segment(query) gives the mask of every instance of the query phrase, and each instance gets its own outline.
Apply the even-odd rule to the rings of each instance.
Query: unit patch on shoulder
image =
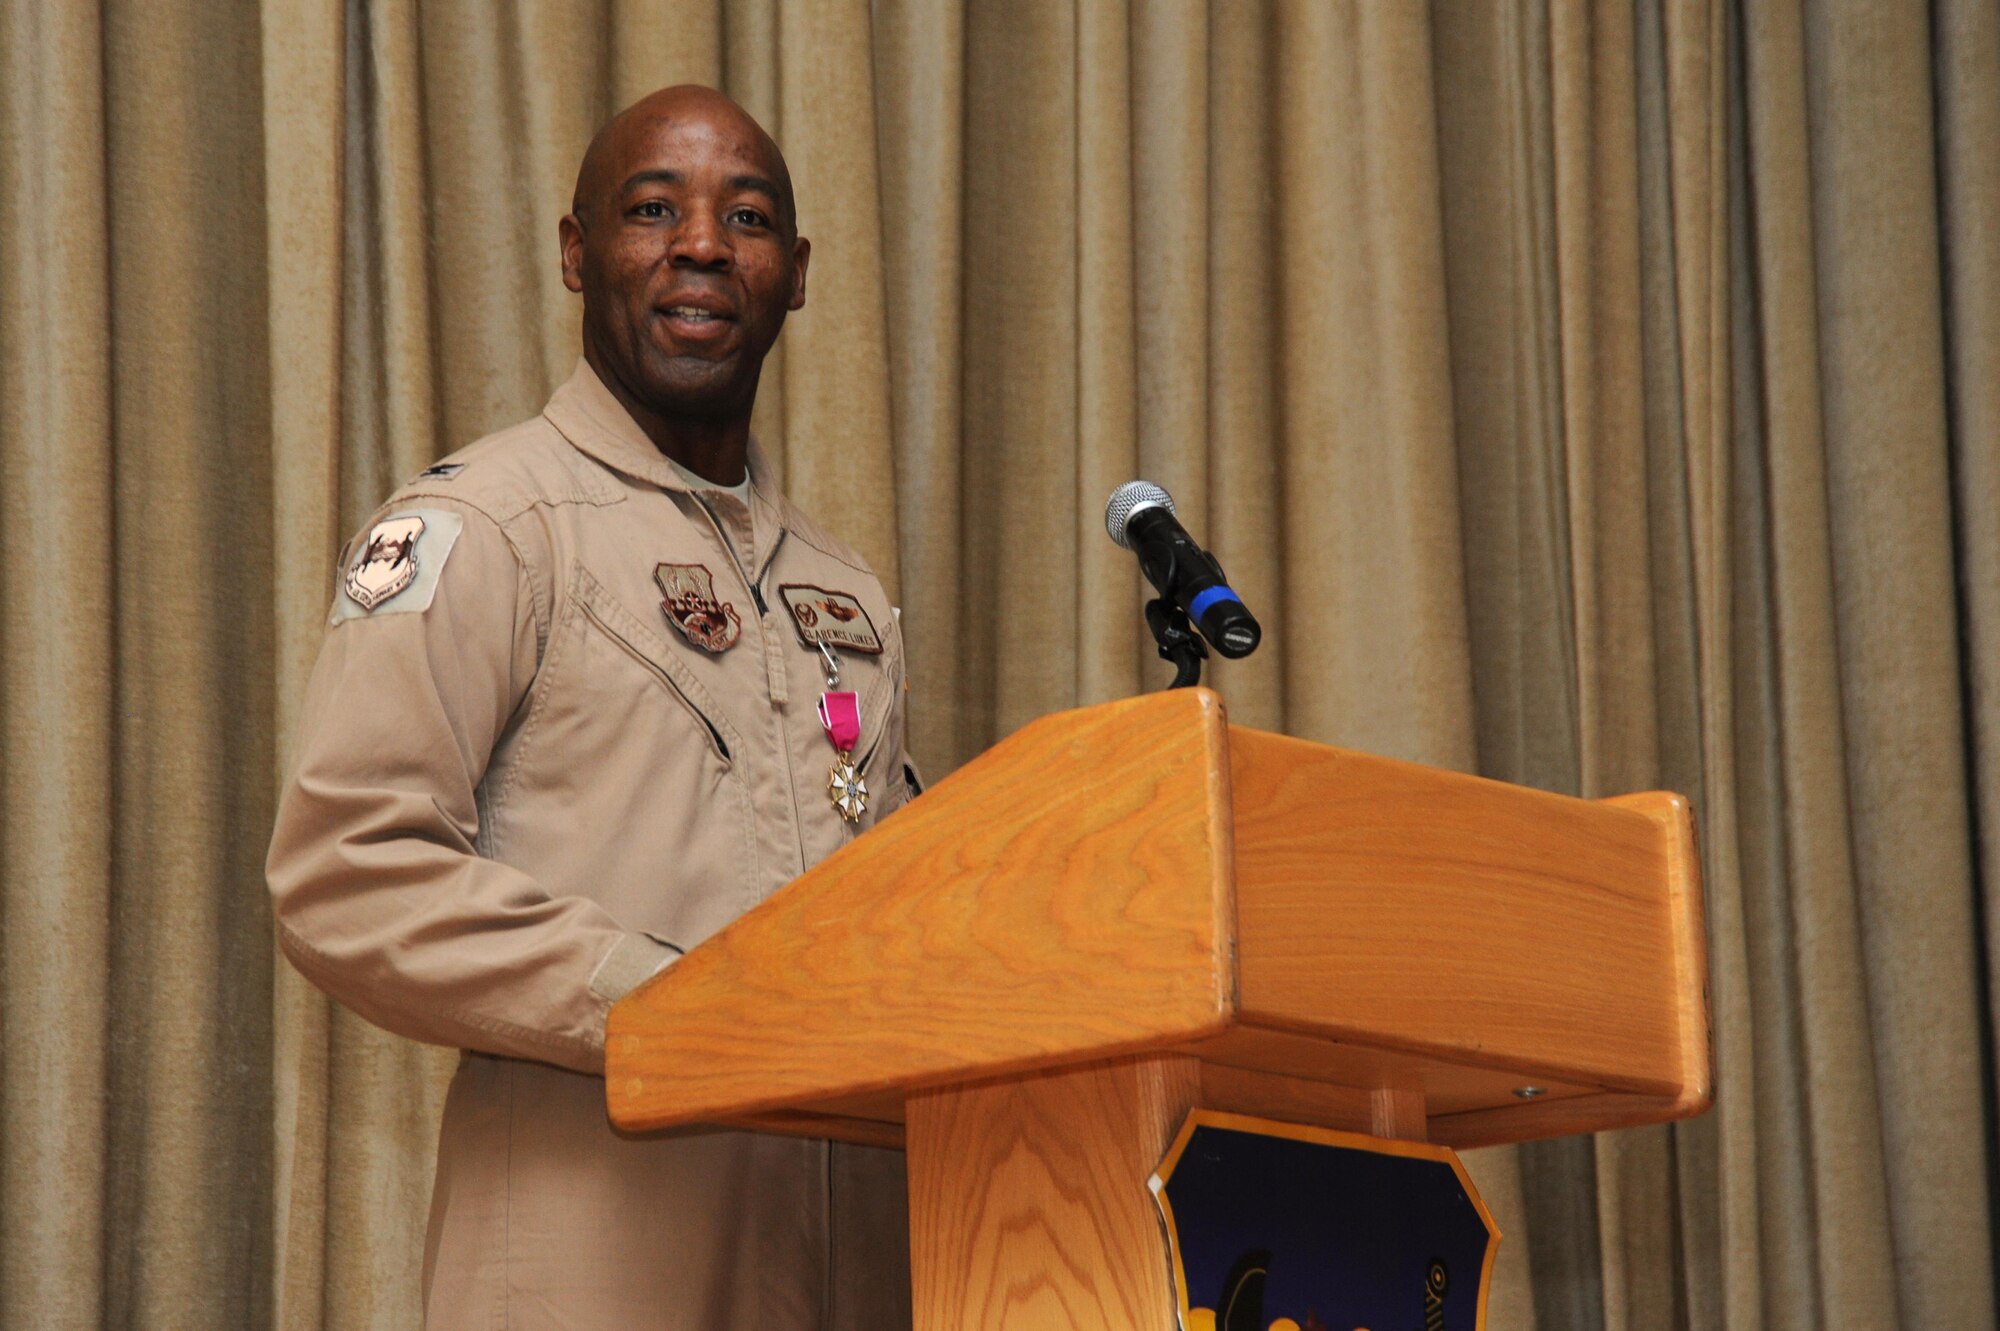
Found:
[[[803,641],[809,646],[837,647],[870,654],[880,654],[883,650],[882,642],[866,610],[854,595],[803,584],[784,584],[777,589]]]
[[[368,532],[346,570],[330,620],[333,624],[367,615],[424,611],[433,599],[440,574],[462,528],[463,518],[459,514],[418,508],[379,520]]]
[[[418,474],[416,480],[450,480],[465,469],[466,463],[439,463],[427,468]]]
[[[705,565],[660,563],[656,568],[655,578],[663,594],[662,609],[670,623],[694,645],[712,653],[721,653],[735,644],[740,634],[740,618],[731,604],[717,600],[714,592],[712,575]]]

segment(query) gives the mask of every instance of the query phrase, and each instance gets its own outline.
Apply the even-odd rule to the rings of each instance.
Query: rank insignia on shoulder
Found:
[[[850,594],[802,584],[784,584],[778,591],[804,643],[810,647],[820,646],[835,647],[871,654],[881,654],[883,646],[870,617],[857,598]]]
[[[420,612],[429,607],[446,561],[462,528],[463,518],[459,514],[426,509],[396,513],[377,522],[370,529],[342,577],[342,593],[334,607],[331,623],[377,613]]]
[[[450,480],[465,469],[466,463],[440,463],[429,467],[418,474],[416,480]]]
[[[740,635],[740,619],[733,606],[716,598],[711,573],[705,565],[660,563],[656,568],[655,579],[663,594],[662,609],[670,623],[694,645],[712,653],[721,653],[735,644]]]

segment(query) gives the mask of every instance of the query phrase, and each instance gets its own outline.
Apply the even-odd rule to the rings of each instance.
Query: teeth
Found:
[[[669,307],[668,313],[676,317],[698,321],[706,321],[722,317],[712,312],[702,310],[687,306]]]

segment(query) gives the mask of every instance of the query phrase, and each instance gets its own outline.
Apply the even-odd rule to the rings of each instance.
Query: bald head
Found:
[[[798,235],[789,172],[772,139],[735,102],[707,87],[679,86],[655,92],[617,115],[593,138],[579,170],[572,212],[558,223],[564,284],[581,295],[584,358],[664,453],[712,479],[731,481],[739,475],[760,369],[789,312],[804,307],[810,242]]]
[[[788,238],[796,235],[796,210],[789,171],[777,144],[739,104],[716,89],[687,83],[657,90],[624,109],[604,124],[592,138],[580,165],[572,202],[572,214],[585,223],[625,185],[633,165],[644,157],[662,129],[677,128],[736,138],[750,146],[772,191],[778,229]]]

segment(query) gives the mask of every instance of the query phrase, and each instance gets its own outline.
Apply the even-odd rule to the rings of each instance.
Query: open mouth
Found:
[[[701,309],[690,305],[673,305],[665,308],[664,312],[669,318],[695,324],[710,324],[730,321],[728,316],[719,312]]]

